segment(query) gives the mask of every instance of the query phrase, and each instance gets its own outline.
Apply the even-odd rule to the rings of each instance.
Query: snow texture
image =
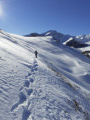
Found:
[[[81,54],[80,51],[62,44],[63,42],[59,43],[53,39],[52,40],[52,35],[56,33],[55,31],[48,31],[44,36],[32,37],[28,37],[16,35],[4,32],[3,30],[0,30],[0,120],[90,120],[90,59]],[[66,42],[64,41],[70,36],[65,36],[61,34],[58,33],[58,37],[62,36],[62,41]],[[38,52],[38,58],[35,58],[34,51],[37,50]],[[79,37],[80,39],[83,37]],[[90,42],[89,40],[88,43]]]

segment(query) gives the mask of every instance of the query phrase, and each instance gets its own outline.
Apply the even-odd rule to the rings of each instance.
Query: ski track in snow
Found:
[[[28,99],[32,93],[33,91],[32,87],[30,87],[30,84],[34,84],[34,75],[35,73],[38,69],[38,65],[36,60],[34,60],[33,64],[27,67],[29,67],[30,68],[30,72],[28,74],[25,78],[25,80],[24,85],[20,88],[20,92],[18,96],[19,96],[19,101],[14,104],[11,108],[11,112],[14,112],[12,111],[17,112],[18,111],[21,106],[23,108],[22,119],[23,120],[27,120],[31,113],[29,109],[28,111],[28,108],[30,104],[29,100]]]

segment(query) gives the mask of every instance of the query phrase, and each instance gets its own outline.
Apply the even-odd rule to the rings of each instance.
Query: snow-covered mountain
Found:
[[[75,36],[65,35],[54,30],[50,30],[46,32],[41,34],[37,33],[32,33],[28,35],[25,36],[29,37],[33,37],[44,36],[52,36],[52,40],[56,40],[54,41],[59,42],[62,44],[63,42],[63,44],[68,46],[71,47],[75,48],[79,50],[80,50],[80,52],[88,57],[90,57],[90,35],[85,35]]]
[[[71,36],[69,35],[65,35],[54,30],[50,30],[48,31],[40,34],[38,33],[32,33],[28,35],[24,35],[27,37],[35,37],[42,36],[40,37],[51,36],[52,38],[52,40],[56,40],[58,42],[62,43],[69,39]]]
[[[64,43],[73,36],[64,35],[55,31],[49,31],[40,35],[34,35],[34,37],[21,36],[12,34],[11,33],[7,33],[0,29],[0,120],[89,120],[90,118],[90,59],[80,53],[80,51],[73,48],[67,46],[62,43]],[[38,52],[38,58],[35,58],[34,53],[36,49]],[[81,39],[83,37],[76,37],[77,39]],[[89,41],[86,42],[89,43]]]
[[[72,47],[73,47],[81,51],[81,53],[82,53],[88,57],[90,57],[90,35],[82,35],[80,36],[75,36],[71,37],[67,40],[64,42],[64,44],[69,46]]]

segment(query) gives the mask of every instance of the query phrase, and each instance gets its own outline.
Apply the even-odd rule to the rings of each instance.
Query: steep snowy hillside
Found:
[[[78,51],[62,44],[61,43],[59,44],[54,40],[52,35],[48,35],[35,37],[26,37],[12,34],[4,32],[5,31],[0,30],[0,120],[89,120],[90,118],[90,59],[89,59],[84,56]],[[34,53],[35,50],[39,51],[38,52],[38,58],[35,58]],[[61,40],[65,40],[63,35]]]
[[[37,33],[32,33],[28,35],[25,36],[28,37],[35,37],[44,36],[42,37],[48,36],[52,36],[52,40],[53,40],[61,44],[67,45],[67,46],[76,48],[77,49],[84,55],[88,57],[90,57],[90,35],[86,35],[76,36],[65,35],[54,30],[50,30],[46,32],[41,34]]]

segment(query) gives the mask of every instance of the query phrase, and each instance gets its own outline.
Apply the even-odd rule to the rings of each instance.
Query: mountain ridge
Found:
[[[55,40],[60,43],[66,45],[70,47],[76,48],[76,49],[80,50],[81,53],[88,57],[90,57],[90,34],[86,35],[73,36],[69,35],[65,35],[56,31],[57,30],[50,30],[48,31],[40,34],[36,33],[32,33],[28,35],[25,36],[28,37],[35,37],[42,36],[40,37],[45,36],[52,36],[52,40]]]

